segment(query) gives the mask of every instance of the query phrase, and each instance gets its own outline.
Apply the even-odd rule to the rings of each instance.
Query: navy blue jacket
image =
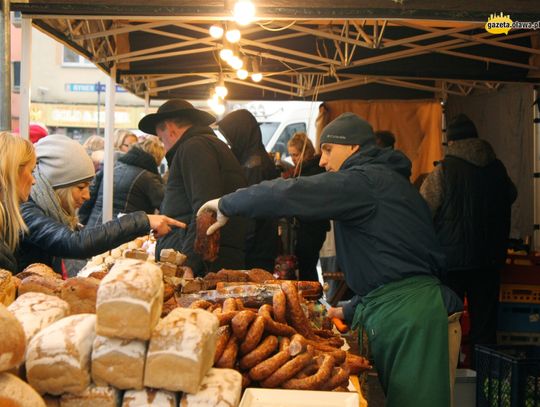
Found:
[[[304,220],[333,219],[335,223],[336,250],[339,266],[344,272],[347,284],[355,293],[362,296],[385,284],[418,275],[433,275],[440,276],[445,266],[445,259],[436,237],[429,209],[424,200],[406,177],[410,171],[411,161],[399,151],[369,147],[348,158],[343,164],[339,171],[294,179],[267,181],[225,196],[220,200],[220,210],[227,216],[271,217],[282,216],[301,216]]]

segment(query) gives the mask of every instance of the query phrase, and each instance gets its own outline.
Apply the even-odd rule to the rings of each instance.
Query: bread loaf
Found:
[[[201,309],[176,308],[155,327],[150,342],[147,355],[144,379],[144,386],[160,388],[172,391],[183,391],[192,393],[196,392],[204,376],[213,364],[217,338],[218,318],[214,315]]]
[[[45,403],[46,407],[60,407],[60,397],[58,396],[44,395],[42,397]]]
[[[114,387],[106,386],[102,387],[92,384],[79,394],[73,394],[67,393],[62,395],[60,399],[60,407],[117,407],[120,401],[120,394],[118,390],[113,388]]]
[[[104,386],[109,384],[120,389],[143,389],[144,364],[146,353],[147,345],[146,341],[109,338],[97,335],[94,341],[92,353],[91,364],[92,379],[97,385]]]
[[[24,331],[22,326],[16,318],[4,305],[0,304],[0,372],[12,369],[17,367],[23,362],[26,348],[26,341]]]
[[[130,390],[125,392],[123,399],[122,407],[176,407],[178,400],[177,394],[169,391],[146,388],[139,390]]]
[[[96,302],[97,292],[100,282],[100,280],[90,277],[74,277],[65,281],[60,292],[60,297],[70,305],[71,314],[92,313],[96,313]]]
[[[0,268],[0,303],[6,306],[10,305],[15,299],[17,291],[17,286],[15,282],[15,279],[9,271]]]
[[[0,373],[0,406],[5,407],[46,407],[46,404],[39,394],[29,385],[14,375],[7,373]]]
[[[180,407],[208,407],[221,406],[234,407],[238,406],[240,399],[242,387],[242,376],[238,371],[231,369],[225,369],[211,368],[203,379],[198,392],[194,394],[184,394],[180,403]]]
[[[46,393],[57,395],[64,393],[79,393],[85,390],[90,383],[90,363],[91,349],[95,336],[95,314],[77,314],[62,319],[48,326],[33,337],[29,344],[26,359],[27,381],[41,394]]]
[[[135,339],[148,340],[154,327],[158,322],[162,307],[164,288],[161,269],[157,265],[139,260],[127,259],[120,259],[112,268],[108,274],[101,282],[97,294],[96,310],[97,316],[97,323],[96,330],[99,335],[129,339]]]
[[[18,289],[18,294],[19,296],[25,293],[30,292],[40,292],[48,295],[52,295],[59,296],[62,287],[64,282],[63,280],[54,277],[37,275],[30,275],[22,280],[20,285]]]
[[[58,297],[36,292],[29,292],[18,297],[15,302],[10,305],[8,309],[20,322],[24,330],[27,343],[40,331],[56,321],[69,315],[69,305],[64,301]]]
[[[28,266],[21,272],[16,275],[21,280],[33,275],[36,275],[44,277],[50,277],[60,279],[62,279],[61,275],[55,272],[52,268],[45,264],[41,263],[33,263]]]

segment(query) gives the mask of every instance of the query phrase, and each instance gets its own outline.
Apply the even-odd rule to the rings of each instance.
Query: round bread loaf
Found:
[[[26,343],[25,334],[22,326],[12,313],[3,305],[0,304],[0,372],[12,369],[17,367],[23,362],[26,348]]]
[[[45,264],[41,263],[33,263],[25,268],[24,270],[15,276],[21,279],[21,280],[32,275],[36,275],[46,277],[53,277],[61,280],[61,275],[55,272],[52,268]]]
[[[17,285],[15,282],[16,280],[9,271],[0,268],[0,303],[1,303],[7,306],[11,304],[15,300],[17,289]]]
[[[0,373],[0,406],[5,407],[46,407],[45,403],[39,394],[28,384],[12,374],[6,373]]]

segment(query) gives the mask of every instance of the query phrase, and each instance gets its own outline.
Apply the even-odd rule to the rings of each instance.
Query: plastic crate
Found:
[[[497,334],[497,344],[502,345],[540,345],[540,333],[520,332],[508,332],[498,331]]]
[[[476,398],[476,407],[540,407],[540,346],[502,345],[478,345],[476,349],[476,367],[477,371]]]
[[[521,332],[540,332],[540,304],[505,303],[500,303],[498,309],[498,331]]]
[[[507,284],[501,284],[500,289],[499,298],[500,302],[521,303],[529,303],[540,304],[540,285]]]

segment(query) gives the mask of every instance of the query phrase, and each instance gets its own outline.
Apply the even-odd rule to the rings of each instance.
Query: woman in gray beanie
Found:
[[[185,228],[185,224],[162,215],[149,215],[139,211],[91,228],[79,228],[77,211],[89,197],[89,185],[95,174],[93,163],[82,146],[68,137],[61,135],[51,135],[39,141],[35,146],[37,163],[34,173],[35,183],[29,200],[21,206],[22,216],[29,230],[22,241],[19,253],[19,270],[30,264],[38,262],[52,266],[57,272],[62,273],[62,259],[84,259],[104,252],[148,233],[152,229],[158,237],[165,235],[171,230],[171,226]]]

